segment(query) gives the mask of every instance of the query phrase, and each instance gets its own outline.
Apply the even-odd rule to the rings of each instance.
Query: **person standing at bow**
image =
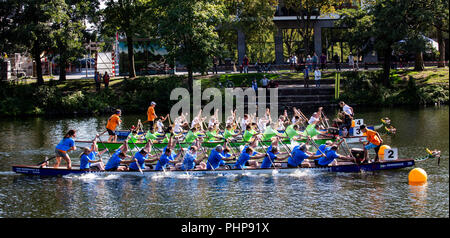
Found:
[[[340,101],[339,105],[340,105],[344,119],[343,122],[343,127],[345,127],[347,132],[347,135],[342,135],[345,137],[349,136],[349,132],[352,125],[352,121],[354,117],[354,113],[353,108],[347,105],[344,101]]]
[[[156,112],[155,114],[155,109],[156,103],[152,101],[150,106],[149,107],[147,111],[147,120],[149,124],[149,129],[153,134],[154,128],[154,121],[157,117]]]
[[[383,142],[383,141],[379,133],[375,131],[366,128],[366,125],[361,125],[360,128],[361,132],[363,132],[363,136],[367,136],[367,141],[364,145],[364,161],[368,163],[368,150],[372,149],[372,147],[375,151],[376,156],[374,161],[378,162],[379,161],[378,152]]]
[[[74,139],[76,136],[76,131],[74,130],[69,130],[64,136],[64,137],[55,148],[56,158],[55,156],[56,162],[53,168],[58,168],[60,164],[61,160],[61,158],[65,160],[67,164],[67,169],[71,169],[71,160],[68,154],[66,154],[70,151],[76,150],[76,148]]]
[[[108,120],[106,127],[107,130],[109,135],[108,142],[116,142],[117,140],[117,136],[115,131],[118,125],[120,125],[122,121],[121,120],[120,118],[121,114],[121,110],[119,109],[118,108],[115,112]]]

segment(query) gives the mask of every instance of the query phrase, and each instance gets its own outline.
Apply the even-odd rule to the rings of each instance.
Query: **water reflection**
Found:
[[[449,181],[448,162],[449,134],[448,106],[440,109],[430,108],[417,109],[393,108],[363,110],[357,109],[358,116],[370,125],[379,123],[381,117],[389,116],[398,130],[396,135],[382,135],[385,141],[389,146],[399,148],[400,157],[420,157],[425,155],[425,148],[438,149],[442,152],[441,166],[437,166],[437,162],[432,160],[417,163],[416,167],[422,167],[429,175],[429,183],[423,187],[411,186],[406,183],[409,169],[376,173],[336,174],[304,170],[299,170],[290,174],[257,175],[250,173],[243,175],[192,176],[181,175],[175,176],[168,174],[157,177],[150,177],[119,175],[97,175],[67,176],[60,178],[46,178],[22,176],[10,172],[12,163],[31,164],[42,161],[44,156],[53,156],[54,147],[68,129],[74,128],[78,129],[78,140],[90,140],[97,133],[103,132],[107,117],[98,117],[63,119],[28,118],[17,120],[0,120],[0,130],[4,133],[0,140],[0,217],[283,217],[448,217],[449,197],[448,183]],[[124,115],[124,128],[128,128],[143,115]],[[70,155],[78,164],[79,151]]]

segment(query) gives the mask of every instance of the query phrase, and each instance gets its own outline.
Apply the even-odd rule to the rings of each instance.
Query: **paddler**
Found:
[[[97,140],[99,136],[98,133],[92,144],[90,148],[86,147],[83,148],[83,152],[80,157],[80,170],[86,170],[88,171],[92,169],[97,170],[103,171],[104,169],[104,165],[102,160],[101,157],[108,149],[98,152]],[[96,156],[100,156],[98,160],[96,160]]]
[[[320,157],[320,155],[315,155],[310,152],[307,151],[307,144],[303,143],[293,148],[291,155],[288,159],[288,167],[293,168],[301,167],[303,162],[305,161],[305,166],[310,166],[309,162],[308,162],[304,160],[307,159],[315,159]]]
[[[185,155],[182,163],[180,163],[176,164],[176,168],[182,170],[205,170],[206,168],[206,163],[202,162],[202,159],[197,159],[198,153],[197,154],[198,149],[201,145],[201,140],[200,138],[196,140],[195,145],[190,146],[187,151]]]
[[[366,136],[368,142],[364,142],[364,161],[369,162],[367,156],[368,158],[368,150],[373,149],[374,149],[376,154],[375,159],[376,163],[377,162],[379,161],[378,152],[383,142],[382,138],[381,137],[378,132],[368,129],[364,124],[360,126],[361,133],[362,132],[363,132],[363,136]]]
[[[227,125],[225,129],[223,134],[223,138],[228,139],[232,139],[236,137],[240,134],[240,132],[236,133],[234,133],[234,130],[232,125]]]
[[[215,140],[220,140],[223,138],[217,135],[217,131],[214,128],[214,126],[210,126],[212,127],[208,127],[208,129],[205,133],[206,139],[205,141],[208,142],[217,141]]]
[[[142,171],[146,170],[145,163],[151,163],[159,159],[148,159],[150,158],[148,157],[153,158],[157,157],[157,155],[149,156],[149,154],[151,151],[151,149],[150,142],[147,142],[147,143],[144,148],[143,148],[138,152],[136,152],[133,158],[134,161],[133,162],[129,164],[129,170],[132,171],[137,171],[142,170]],[[139,169],[138,167],[139,165]]]
[[[227,157],[224,153],[224,147],[228,147],[227,146],[227,142],[226,141],[223,148],[223,146],[219,145],[217,146],[212,150],[211,151],[206,164],[207,165],[206,169],[209,170],[215,170],[221,166],[225,165],[225,161],[231,160],[235,157],[233,156]]]
[[[352,157],[348,156],[341,155],[337,153],[338,145],[331,145],[331,147],[327,150],[325,152],[326,157],[321,156],[318,160],[315,160],[315,165],[319,167],[327,166],[330,164],[333,166],[337,165],[337,159],[352,161],[354,160]]]
[[[105,166],[105,170],[108,171],[123,171],[127,170],[127,166],[120,166],[123,164],[128,164],[132,162],[133,161],[128,162],[124,160],[129,157],[126,153],[129,149],[128,144],[128,140],[125,140],[121,147],[114,152],[114,153],[108,161]]]
[[[257,132],[254,130],[253,129],[251,125],[247,125],[243,135],[242,138],[244,142],[250,142],[250,140],[253,136],[257,135]]]
[[[109,117],[106,127],[107,130],[109,135],[108,142],[116,142],[117,140],[117,136],[115,131],[117,127],[118,126],[120,125],[122,121],[120,118],[121,114],[121,110],[120,109],[116,109],[115,113]]]
[[[177,163],[182,151],[181,147],[180,150],[178,153],[179,154],[174,153],[172,149],[170,148],[166,148],[163,153],[160,157],[156,165],[154,170],[157,171],[163,171],[169,164],[170,163],[175,164]]]
[[[265,156],[263,161],[261,165],[261,168],[268,168],[275,167],[279,167],[282,166],[278,163],[275,163],[276,160],[281,160],[285,159],[289,157],[289,152],[279,152],[277,145],[278,145],[279,138],[275,137],[274,139],[273,137],[272,143],[267,149],[267,153]],[[282,157],[281,155],[286,155],[286,157]]]
[[[148,108],[147,113],[147,121],[149,124],[149,129],[153,134],[154,128],[154,121],[157,117],[156,113],[155,112],[155,108],[156,104],[153,100]]]
[[[76,137],[76,130],[69,130],[64,136],[63,138],[58,144],[55,149],[56,157],[55,156],[56,162],[53,168],[58,168],[60,164],[62,158],[66,161],[67,165],[67,169],[71,169],[71,160],[68,154],[67,153],[76,149],[74,138]]]
[[[254,156],[254,151],[252,147],[248,147],[244,150],[243,154],[242,152],[234,165],[235,170],[236,169],[245,169],[247,164],[249,166],[252,168],[257,168],[258,166],[258,162],[255,160],[258,159],[262,158],[266,155],[262,153],[255,154]]]

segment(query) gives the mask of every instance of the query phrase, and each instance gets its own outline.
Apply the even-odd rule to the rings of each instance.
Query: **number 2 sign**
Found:
[[[385,149],[384,152],[384,160],[388,160],[386,161],[393,160],[397,160],[398,158],[398,149],[396,148],[392,148],[390,149]]]

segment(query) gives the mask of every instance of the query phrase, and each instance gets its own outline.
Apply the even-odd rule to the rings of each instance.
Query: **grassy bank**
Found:
[[[17,85],[3,82],[0,86],[0,115],[4,116],[39,115],[69,115],[80,114],[84,115],[101,114],[110,114],[115,108],[119,108],[129,113],[146,111],[151,101],[158,101],[159,108],[170,108],[172,105],[170,101],[170,92],[173,88],[180,87],[185,87],[184,77],[171,76],[169,77],[143,77],[132,80],[121,78],[111,80],[109,88],[105,89],[102,84],[102,88],[98,93],[92,79],[69,80],[64,82],[54,81],[50,81],[39,87],[34,83]]]
[[[449,104],[449,78],[448,67],[444,68],[432,68],[425,71],[419,72],[408,70],[392,70],[391,75],[391,85],[382,85],[382,71],[347,72],[342,73],[341,94],[341,99],[350,102],[358,104],[369,105],[390,106],[395,105],[432,105],[436,103],[445,104]]]
[[[34,83],[20,84],[0,83],[0,116],[20,116],[25,115],[29,116],[44,115],[69,115],[80,114],[84,115],[109,114],[117,107],[128,113],[141,113],[146,111],[151,101],[157,101],[159,110],[168,112],[176,101],[170,101],[170,92],[177,87],[187,87],[185,76],[156,76],[154,77],[140,77],[133,80],[121,78],[112,79],[108,90],[103,87],[98,93],[92,79],[85,79],[69,80],[62,82],[55,80],[45,82],[45,85],[39,87]],[[409,70],[393,70],[391,76],[391,85],[386,86],[381,83],[381,71],[365,71],[355,72],[347,71],[342,73],[341,90],[341,99],[353,104],[385,106],[396,105],[417,105],[441,103],[448,104],[449,100],[449,75],[448,68],[441,69],[433,68],[422,72],[416,72]],[[260,82],[264,74],[260,73],[252,73],[250,74],[228,74],[209,76],[198,76],[197,79],[202,81],[202,89],[209,87],[216,87],[218,81],[224,83],[227,79],[233,82],[236,87],[250,87],[253,78]],[[282,74],[265,74],[267,78],[275,80],[298,80],[304,78],[302,73],[284,73]],[[323,73],[323,78],[334,79],[335,72]]]

